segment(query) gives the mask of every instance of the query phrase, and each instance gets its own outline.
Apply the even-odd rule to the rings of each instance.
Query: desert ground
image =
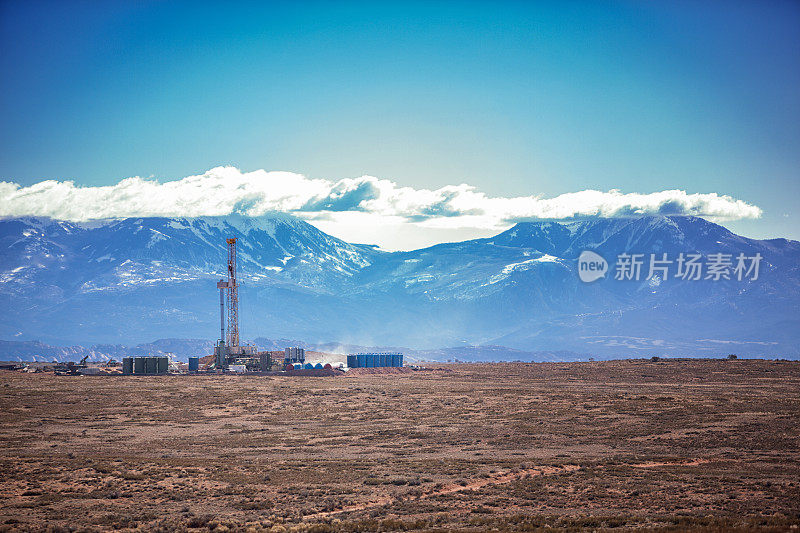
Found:
[[[374,374],[355,370],[339,377],[217,376],[62,376],[0,371],[0,506],[0,530],[107,530],[112,529],[250,531],[545,531],[610,530],[791,531],[800,525],[800,362],[760,360],[639,360],[579,363],[433,364],[425,370]]]

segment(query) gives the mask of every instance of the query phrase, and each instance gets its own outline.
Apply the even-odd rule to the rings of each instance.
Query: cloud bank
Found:
[[[535,196],[509,197],[491,197],[467,184],[447,186],[434,190],[401,187],[389,180],[368,176],[338,180],[313,179],[291,172],[263,171],[243,172],[234,167],[217,167],[202,174],[162,183],[152,179],[130,177],[109,186],[84,187],[69,181],[46,180],[27,187],[11,182],[0,182],[0,216],[45,216],[61,220],[80,221],[109,218],[160,216],[171,217],[220,216],[235,213],[252,216],[278,211],[321,222],[328,227],[338,221],[344,225],[359,226],[365,223],[393,226],[413,224],[431,228],[450,229],[479,228],[490,232],[524,220],[565,220],[595,217],[639,216],[649,214],[694,215],[720,221],[760,217],[761,209],[744,201],[715,193],[691,194],[681,190],[667,190],[648,194],[587,190],[546,198]]]

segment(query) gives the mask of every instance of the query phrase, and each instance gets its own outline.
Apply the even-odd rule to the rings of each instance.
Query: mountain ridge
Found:
[[[242,330],[247,337],[290,338],[368,346],[403,346],[427,350],[460,345],[501,345],[513,350],[633,355],[668,351],[704,353],[732,341],[743,352],[772,348],[795,353],[799,338],[792,333],[800,307],[800,242],[786,239],[755,240],[740,236],[699,217],[658,216],[554,222],[521,222],[492,237],[437,245],[405,252],[388,252],[371,245],[346,243],[291,215],[277,214],[260,217],[136,218],[74,223],[34,217],[0,219],[0,300],[8,311],[0,321],[0,338],[38,338],[56,344],[102,343],[136,345],[153,338],[208,338],[218,331],[218,298],[213,282],[224,275],[226,236],[239,236]],[[614,281],[614,257],[622,252],[657,254],[702,253],[763,254],[759,280],[684,281],[679,279]],[[608,277],[587,285],[577,280],[577,259],[582,250],[594,250],[609,261]]]

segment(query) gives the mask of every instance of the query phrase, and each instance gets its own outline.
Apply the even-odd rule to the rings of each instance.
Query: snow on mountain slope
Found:
[[[186,219],[147,218],[129,219],[82,224],[30,218],[0,221],[0,246],[4,251],[0,265],[0,291],[14,291],[26,287],[37,290],[56,287],[63,291],[86,292],[127,290],[144,285],[158,285],[224,277],[227,252],[225,242],[226,237],[239,237],[238,259],[243,282],[257,282],[266,278],[325,290],[329,283],[352,274],[370,263],[382,253],[372,247],[349,244],[325,234],[309,224],[288,216],[280,214],[258,218],[230,217]]]
[[[721,226],[693,217],[653,217],[521,223],[491,238],[444,244],[407,252],[386,253],[371,246],[349,244],[291,216],[279,214],[256,218],[232,217],[181,219],[152,218],[115,220],[78,224],[36,218],[0,219],[0,303],[8,310],[0,322],[0,339],[33,338],[55,343],[98,342],[136,344],[155,338],[213,338],[217,333],[218,307],[214,281],[224,276],[226,237],[239,236],[239,266],[242,283],[242,330],[247,337],[293,338],[365,345],[396,345],[425,349],[470,344],[501,344],[520,350],[570,350],[582,353],[642,353],[638,350],[674,349],[683,353],[701,344],[717,349],[735,340],[740,348],[797,350],[800,308],[800,243],[783,239],[760,241],[737,236]],[[761,274],[758,280],[688,281],[674,278],[631,281],[613,280],[614,261],[620,252],[648,254],[718,253],[762,255]],[[593,250],[607,259],[610,271],[606,278],[586,285],[577,278],[577,258],[583,250]]]

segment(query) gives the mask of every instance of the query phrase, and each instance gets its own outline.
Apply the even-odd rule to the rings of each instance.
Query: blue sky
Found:
[[[373,175],[416,190],[468,183],[491,197],[555,196],[587,189],[645,194],[671,189],[728,195],[763,209],[761,218],[726,222],[730,228],[753,237],[800,237],[796,207],[800,181],[800,2],[533,2],[369,3],[37,2],[0,1],[0,179],[28,187],[44,179],[73,180],[80,186],[111,185],[128,176],[151,176],[160,181],[175,180],[229,164],[248,172],[259,169],[288,171],[327,180]]]

